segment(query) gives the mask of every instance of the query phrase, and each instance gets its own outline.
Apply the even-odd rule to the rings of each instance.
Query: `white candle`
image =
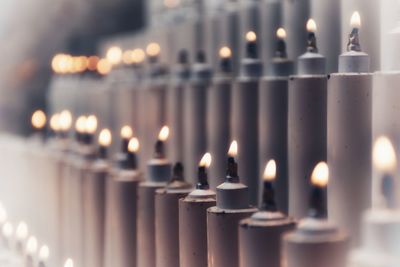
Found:
[[[27,267],[34,267],[35,265],[37,249],[38,249],[38,242],[36,238],[37,237],[31,236],[28,240],[26,246],[25,265]]]
[[[23,251],[25,247],[26,240],[28,237],[28,233],[29,233],[27,224],[23,221],[21,221],[17,226],[15,234],[16,240],[16,248],[18,252],[19,253],[23,254]]]
[[[50,256],[50,251],[47,245],[42,245],[39,251],[38,267],[45,267],[47,266],[47,262]]]
[[[4,245],[6,249],[11,249],[11,238],[13,234],[14,230],[13,225],[9,222],[5,222],[2,227],[2,235],[4,239]]]

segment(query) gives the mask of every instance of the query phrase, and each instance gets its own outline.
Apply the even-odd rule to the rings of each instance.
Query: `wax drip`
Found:
[[[318,53],[318,50],[316,36],[314,32],[310,32],[308,33],[307,46],[307,51],[313,53]]]
[[[347,46],[347,51],[361,51],[361,47],[359,39],[359,32],[358,28],[353,28],[349,36],[349,40]]]
[[[164,146],[164,142],[160,140],[157,140],[157,141],[155,145],[154,158],[164,158],[165,156]]]
[[[277,43],[277,47],[275,53],[275,57],[280,58],[287,58],[286,43],[284,39],[279,39]]]
[[[238,170],[238,166],[233,157],[229,157],[227,163],[226,180],[227,182],[238,183],[239,181]]]
[[[309,217],[322,219],[327,217],[326,200],[326,187],[321,187],[313,185],[311,190],[310,205],[309,211],[308,213]]]
[[[277,211],[277,206],[275,200],[275,193],[273,185],[274,184],[270,181],[264,181],[264,186],[262,198],[261,210],[265,211],[269,211],[273,212]]]

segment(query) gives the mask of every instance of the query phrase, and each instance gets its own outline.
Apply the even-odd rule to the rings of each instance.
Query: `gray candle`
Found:
[[[275,56],[276,48],[276,43],[278,39],[275,33],[276,29],[278,29],[282,24],[282,1],[278,0],[267,0],[261,2],[262,15],[261,20],[262,43],[263,53],[262,51],[263,58],[263,62],[268,63],[272,61]]]
[[[284,39],[286,33],[283,29],[278,29],[277,34],[279,34],[277,43],[275,47],[275,55],[270,64],[266,76],[262,77],[260,81],[259,94],[259,160],[260,174],[264,172],[263,165],[267,160],[273,158],[278,162],[275,186],[277,193],[277,205],[279,209],[284,212],[288,211],[288,177],[287,128],[288,104],[288,75],[292,74],[294,67],[292,61],[287,58],[286,47]]]
[[[258,0],[239,0],[240,8],[240,32],[243,37],[248,31],[253,31],[259,37],[256,41],[257,43],[257,47],[263,47],[262,42],[261,22],[262,16],[261,12],[263,11],[261,7],[262,1]],[[241,55],[246,55],[246,41],[242,37],[241,42]],[[259,57],[262,58],[262,49],[259,49]]]
[[[196,57],[196,62],[192,68],[192,75],[188,85],[184,93],[184,123],[185,127],[184,134],[184,155],[185,159],[184,164],[188,170],[186,172],[191,180],[195,176],[197,165],[196,163],[200,160],[202,156],[206,151],[207,147],[206,132],[206,116],[207,94],[211,81],[212,73],[210,66],[206,63],[205,54],[199,50]]]
[[[176,163],[174,167],[172,176],[166,187],[156,190],[155,201],[155,222],[156,242],[156,267],[173,267],[180,266],[179,233],[179,199],[183,198],[192,190],[192,186],[184,180],[183,173],[183,165],[180,163]]]
[[[234,142],[231,146],[228,162],[226,181],[217,187],[217,206],[207,209],[207,229],[208,251],[208,264],[210,267],[223,266],[239,267],[239,261],[238,225],[240,220],[246,218],[258,210],[250,206],[249,199],[249,190],[247,186],[241,183],[237,172],[238,166],[234,158],[237,152],[237,144]]]
[[[139,143],[137,138],[131,138],[128,145],[128,149],[126,157],[119,160],[115,169],[112,170],[111,174],[108,178],[107,185],[107,198],[105,224],[105,239],[103,245],[105,247],[104,256],[104,266],[108,267],[115,266],[127,267],[130,266],[136,266],[137,258],[137,212],[137,197],[138,185],[142,178],[142,174],[138,170],[137,153],[139,149]]]
[[[191,192],[188,196],[179,200],[179,247],[180,251],[179,255],[180,259],[180,266],[203,267],[208,265],[208,260],[207,255],[208,251],[207,242],[207,209],[216,205],[215,196],[215,192],[211,190],[208,181],[207,169],[208,169],[211,163],[211,154],[205,154],[200,162],[198,170],[198,180],[196,185],[196,189]]]
[[[277,166],[275,160],[269,160],[266,166],[264,174],[264,187],[261,207],[259,211],[255,213],[250,217],[240,221],[239,234],[239,255],[241,267],[259,267],[263,266],[278,267],[282,266],[281,239],[282,234],[294,228],[295,224],[294,220],[288,217],[283,213],[278,210],[275,200],[274,186],[273,184],[276,177]]]
[[[315,33],[317,28],[314,20],[310,19],[307,24],[308,38],[307,52],[298,58],[298,75],[291,76],[289,81],[288,106],[288,138],[289,172],[289,214],[297,218],[302,218],[307,214],[308,206],[308,200],[307,196],[310,189],[310,185],[307,179],[316,163],[320,161],[326,161],[326,145],[327,93],[327,77],[325,74],[325,59],[318,51]]]
[[[360,24],[359,16],[356,12],[352,18],[353,29],[349,39],[348,47],[349,51],[341,55],[339,59],[339,73],[331,75],[328,84],[328,140],[328,162],[330,166],[333,179],[329,187],[329,217],[341,227],[351,233],[352,245],[359,244],[359,226],[361,221],[362,213],[371,206],[371,166],[372,120],[372,76],[368,73],[368,56],[361,51],[358,35],[358,28]]]
[[[241,66],[241,73],[235,82],[232,92],[231,117],[231,137],[236,140],[241,145],[241,149],[238,155],[238,162],[241,167],[239,171],[240,176],[243,177],[243,181],[249,188],[250,203],[256,206],[258,198],[259,179],[258,170],[258,96],[259,78],[262,73],[262,63],[258,57],[256,41],[257,37],[253,31],[246,34],[247,46],[247,55],[242,59]]]
[[[171,163],[165,158],[164,143],[168,137],[169,131],[168,127],[163,127],[159,135],[159,139],[156,144],[154,156],[148,163],[147,179],[139,184],[138,193],[138,230],[139,228],[137,241],[138,247],[137,254],[138,252],[138,259],[137,263],[139,267],[155,266],[156,262],[155,229],[155,193],[157,189],[165,187],[168,180],[169,180],[171,173]]]
[[[347,265],[347,253],[349,240],[348,236],[341,231],[336,225],[327,220],[326,199],[326,188],[329,177],[328,165],[324,162],[320,162],[315,167],[311,175],[311,181],[313,185],[310,193],[310,205],[308,217],[300,221],[296,230],[285,235],[283,239],[283,256],[285,259],[287,267],[307,267],[311,266],[318,267],[342,267]]]
[[[233,74],[231,52],[230,48],[225,46],[220,49],[219,54],[220,57],[219,70],[213,80],[207,95],[207,133],[208,149],[214,157],[214,161],[209,170],[210,176],[215,178],[210,181],[211,188],[215,189],[220,184],[223,182],[223,175],[225,172],[226,165],[224,159],[229,147],[230,135],[230,109],[231,93],[233,82]]]
[[[171,83],[168,89],[167,95],[168,107],[167,122],[171,129],[171,136],[170,145],[172,149],[168,150],[168,154],[171,161],[175,162],[179,161],[182,162],[184,158],[184,145],[183,141],[184,131],[183,119],[184,93],[186,88],[190,77],[191,72],[189,64],[188,54],[186,50],[182,50],[179,54],[178,59],[178,63],[174,70],[172,74]]]

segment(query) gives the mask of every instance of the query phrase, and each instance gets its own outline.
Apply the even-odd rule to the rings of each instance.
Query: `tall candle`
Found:
[[[231,136],[241,145],[241,149],[238,155],[238,163],[241,167],[238,172],[249,189],[250,202],[253,206],[257,204],[259,192],[258,157],[258,95],[259,79],[262,73],[262,65],[261,61],[258,57],[258,51],[256,41],[258,36],[251,31],[246,34],[247,45],[246,54],[241,63],[241,73],[235,82],[232,92],[231,117]]]
[[[240,32],[242,36],[246,34],[249,30],[255,32],[258,37],[256,41],[257,43],[257,47],[263,47],[262,41],[263,41],[261,29],[262,17],[262,10],[261,6],[263,1],[257,0],[243,0],[239,1],[240,9]],[[246,41],[241,38],[241,55],[246,54]],[[259,49],[259,57],[262,58],[263,49]]]
[[[224,46],[219,50],[219,70],[216,74],[208,91],[207,100],[207,133],[208,149],[213,156],[214,154],[214,161],[209,170],[210,175],[214,178],[210,182],[211,188],[215,189],[218,185],[222,183],[226,165],[224,159],[226,152],[229,148],[230,132],[231,129],[230,124],[231,96],[231,92],[233,84],[232,50],[228,47]]]
[[[310,184],[305,178],[309,176],[315,164],[321,161],[326,161],[326,128],[327,110],[326,106],[327,98],[327,76],[325,73],[325,57],[318,53],[317,41],[315,33],[317,29],[315,21],[311,19],[307,22],[308,40],[307,52],[298,58],[298,75],[291,76],[289,81],[288,106],[288,143],[289,177],[289,214],[297,218],[302,218],[307,214],[308,206],[308,202],[307,195],[310,189]]]
[[[263,53],[262,51],[263,59],[263,63],[267,64],[272,61],[275,56],[276,48],[276,43],[278,39],[275,33],[276,29],[278,29],[282,24],[282,16],[283,14],[282,1],[278,0],[268,0],[261,2],[261,13],[262,11],[261,21],[262,43]]]
[[[288,112],[288,75],[293,74],[294,65],[292,61],[287,58],[285,37],[286,39],[286,32],[283,28],[279,28],[276,32],[277,40],[275,47],[275,55],[266,71],[266,75],[261,78],[259,88],[259,158],[260,175],[264,172],[263,166],[266,160],[273,158],[278,162],[277,169],[275,187],[277,194],[276,202],[280,211],[288,212],[288,153],[287,149],[288,137],[287,130],[288,126],[287,122]]]
[[[362,213],[371,206],[371,159],[370,155],[372,140],[372,110],[372,77],[369,73],[369,56],[361,51],[358,34],[361,22],[359,14],[355,12],[351,18],[352,31],[349,37],[348,50],[339,57],[339,73],[331,74],[328,84],[328,160],[331,169],[331,173],[334,178],[329,186],[329,217],[341,227],[350,233],[353,245],[358,244],[360,235],[359,226],[361,221]]]

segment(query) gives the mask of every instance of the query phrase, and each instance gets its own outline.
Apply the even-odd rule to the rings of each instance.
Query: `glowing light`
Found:
[[[160,54],[161,50],[161,48],[159,44],[154,42],[153,42],[149,44],[148,44],[146,48],[146,52],[148,56],[153,57],[158,56]]]
[[[112,135],[110,130],[108,129],[102,129],[99,135],[99,140],[98,140],[100,145],[104,147],[109,147],[112,141]]]
[[[98,73],[102,75],[106,75],[110,72],[112,68],[112,64],[106,59],[100,59],[97,64],[97,69]]]
[[[394,148],[390,140],[385,136],[381,136],[375,141],[373,149],[373,162],[375,167],[379,170],[385,172],[390,172],[395,170],[397,162],[396,155]]]
[[[232,52],[230,48],[226,46],[222,47],[219,51],[219,56],[222,58],[230,58],[232,54]]]
[[[43,262],[47,260],[50,256],[50,251],[47,245],[42,245],[39,251],[39,261]]]
[[[13,225],[9,222],[5,222],[2,228],[2,232],[3,236],[7,238],[8,239],[12,237],[14,229],[13,230]]]
[[[143,62],[144,61],[146,56],[145,52],[141,49],[136,49],[134,50],[133,51],[133,62],[138,64]]]
[[[128,50],[124,51],[122,58],[123,63],[128,65],[134,63],[133,55],[133,53],[134,55],[133,50]]]
[[[313,19],[309,19],[307,22],[307,23],[306,27],[308,32],[315,32],[317,31],[317,27],[316,23]]]
[[[21,241],[25,240],[28,236],[28,227],[26,223],[22,221],[17,225],[16,232],[16,239],[20,241]]]
[[[231,142],[228,152],[228,154],[230,157],[234,157],[237,156],[238,150],[238,144],[236,140],[235,140]]]
[[[68,131],[71,127],[72,123],[72,115],[70,111],[68,110],[64,110],[60,113],[59,117],[59,121],[60,129],[64,131]]]
[[[56,132],[60,130],[60,119],[59,121],[60,114],[56,113],[52,115],[50,119],[50,127],[53,131],[57,131]]]
[[[257,36],[255,32],[254,31],[250,31],[248,32],[247,32],[245,37],[248,42],[255,42],[257,40]]]
[[[163,126],[159,133],[158,138],[161,141],[166,141],[168,139],[169,135],[169,127],[167,126]]]
[[[28,240],[27,242],[26,249],[27,254],[32,255],[36,254],[38,247],[38,242],[36,238],[37,237],[31,236]]]
[[[208,153],[205,153],[201,159],[201,160],[199,164],[200,167],[204,167],[209,168],[211,164],[212,160],[212,158],[211,154],[207,152]]]
[[[276,33],[277,37],[280,39],[285,39],[287,36],[287,34],[284,28],[279,28]]]
[[[46,114],[41,110],[37,110],[32,114],[31,121],[31,122],[34,128],[39,129],[41,129],[45,127],[46,123]]]
[[[8,215],[7,217],[7,212],[3,204],[1,202],[0,205],[0,225],[4,224],[6,222]]]
[[[315,167],[312,173],[311,177],[311,181],[313,185],[321,187],[325,187],[328,183],[329,179],[329,170],[328,166],[326,162],[319,162]]]
[[[134,153],[138,152],[140,148],[140,144],[138,139],[134,137],[135,138],[131,138],[128,144],[128,151],[132,153]]]
[[[84,72],[88,67],[88,59],[84,56],[80,56],[78,57],[74,57],[73,60],[73,68],[75,72]]]
[[[64,266],[65,267],[74,267],[74,263],[72,259],[71,260],[70,258],[66,260]]]
[[[123,56],[121,48],[116,46],[112,46],[114,47],[109,48],[106,54],[106,58],[110,64],[111,63],[112,65],[116,65],[121,63],[122,57]]]
[[[127,125],[126,125],[121,128],[120,134],[123,139],[130,139],[133,135],[133,131],[131,127]]]
[[[86,118],[85,127],[85,132],[90,134],[94,134],[97,129],[97,123],[98,125],[97,118],[95,115],[90,115]]]
[[[164,0],[164,6],[167,8],[173,8],[177,7],[180,3],[180,0]]]
[[[97,56],[91,56],[86,60],[88,60],[88,64],[87,69],[91,71],[93,71],[97,70],[97,66],[99,61],[100,61],[100,58]]]
[[[274,181],[276,177],[276,164],[275,160],[269,160],[266,165],[263,176],[263,179],[266,181]]]
[[[80,133],[84,133],[86,128],[86,118],[87,120],[86,116],[82,116],[84,115],[78,117],[75,123],[75,128],[76,132]]]
[[[352,15],[351,17],[350,24],[353,28],[360,28],[361,26],[361,19],[360,15],[358,11],[355,11]]]

